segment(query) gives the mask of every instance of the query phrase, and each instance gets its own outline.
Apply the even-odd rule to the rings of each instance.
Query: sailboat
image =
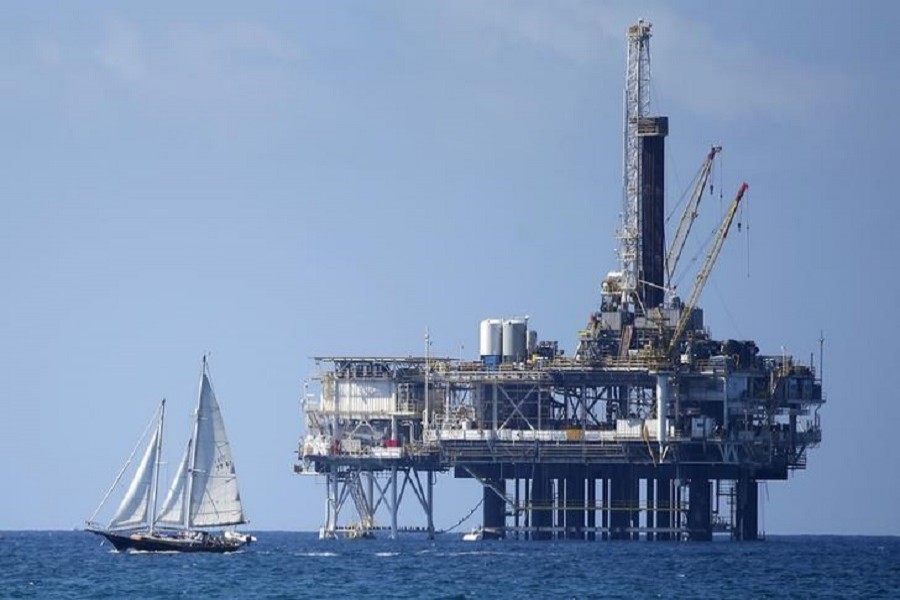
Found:
[[[118,551],[232,552],[255,540],[254,536],[235,531],[234,526],[246,523],[230,446],[225,430],[223,418],[210,381],[207,363],[204,355],[197,408],[193,416],[193,432],[162,505],[158,508],[159,471],[165,411],[164,399],[140,440],[148,440],[141,460],[127,490],[110,522],[105,526],[98,525],[94,520],[130,465],[141,443],[135,449],[97,509],[87,523],[86,531],[105,537]]]

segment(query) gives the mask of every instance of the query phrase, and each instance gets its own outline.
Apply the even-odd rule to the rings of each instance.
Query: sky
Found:
[[[570,354],[589,313],[599,306],[599,281],[617,266],[615,233],[622,201],[622,110],[626,27],[641,17],[652,23],[653,110],[668,117],[667,200],[674,207],[713,143],[724,147],[714,178],[717,188],[698,227],[710,230],[742,181],[749,182],[739,233],[730,235],[700,302],[715,338],[755,339],[765,354],[790,353],[807,363],[824,333],[824,442],[809,454],[808,469],[765,486],[762,525],[769,534],[900,534],[900,449],[894,439],[900,412],[892,380],[900,290],[893,265],[899,213],[892,169],[900,86],[895,29],[900,10],[891,2],[427,2],[376,2],[7,2],[0,25],[0,279],[0,529],[68,529],[81,526],[97,504],[163,396],[168,399],[165,451],[173,465],[187,437],[203,353],[209,353],[212,376],[231,439],[246,509],[255,529],[316,530],[326,519],[323,481],[294,475],[304,381],[316,374],[313,355],[422,355],[427,328],[436,354],[474,357],[480,319],[526,314],[542,339],[556,339]],[[477,483],[443,477],[436,488],[436,527],[447,527],[467,512],[480,495]]]

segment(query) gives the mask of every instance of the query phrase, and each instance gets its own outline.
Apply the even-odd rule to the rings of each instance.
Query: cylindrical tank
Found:
[[[498,362],[502,354],[503,347],[502,344],[502,320],[498,319],[486,319],[481,321],[480,326],[480,347],[479,354],[483,360],[491,360]]]
[[[538,335],[536,330],[528,330],[527,339],[527,349],[529,358],[533,354],[537,346]]]
[[[525,359],[527,350],[527,319],[509,319],[502,322],[502,353],[504,362],[517,362]]]

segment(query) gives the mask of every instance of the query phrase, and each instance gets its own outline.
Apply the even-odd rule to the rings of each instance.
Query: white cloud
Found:
[[[625,28],[640,17],[654,24],[654,36],[651,42],[654,87],[664,104],[658,108],[665,112],[670,101],[706,117],[730,120],[747,117],[768,117],[776,121],[807,117],[814,118],[834,108],[849,88],[848,78],[833,70],[774,55],[752,42],[752,31],[744,31],[742,39],[735,39],[735,30],[715,31],[711,24],[689,19],[672,10],[668,4],[661,4],[640,14],[629,4],[599,4],[578,0],[564,0],[560,2],[473,2],[453,4],[449,26],[481,27],[544,48],[549,52],[585,67],[613,67],[612,61],[618,62],[624,74]],[[596,77],[607,77],[606,73],[597,72]]]
[[[487,35],[502,35],[541,47],[565,59],[581,64],[588,64],[597,60],[598,54],[602,58],[621,36],[615,23],[622,18],[609,18],[614,13],[610,8],[592,6],[579,0],[571,0],[557,3],[533,2],[482,2],[478,1],[458,2],[446,5],[442,16],[449,17],[444,24],[454,27],[475,27],[488,30]]]
[[[107,36],[95,51],[95,57],[99,64],[115,76],[128,83],[138,83],[143,81],[148,74],[144,59],[145,54],[140,35],[134,27],[118,18],[107,18]]]
[[[586,79],[595,78],[599,85],[620,89],[624,83],[625,28],[641,16],[655,24],[651,48],[656,109],[664,113],[680,108],[713,120],[762,118],[777,122],[795,121],[811,123],[839,107],[851,92],[847,77],[831,69],[778,55],[754,42],[752,29],[736,37],[733,30],[717,30],[713,23],[691,19],[664,3],[638,12],[628,3],[600,4],[584,0],[488,2],[477,0],[432,5],[410,4],[401,8],[411,23],[431,23],[452,44],[464,44],[467,54],[492,59],[498,43],[531,46],[576,66]],[[102,39],[96,43],[92,57],[101,77],[138,92],[143,101],[174,106],[215,106],[232,101],[246,105],[303,93],[316,93],[317,81],[298,81],[296,70],[307,61],[302,46],[260,23],[241,21],[212,25],[177,23],[152,28],[117,17],[106,18]],[[38,60],[46,66],[74,64],[65,47],[44,43],[38,46]],[[98,73],[88,73],[88,82]],[[508,107],[504,97],[497,102]]]
[[[752,43],[752,32],[744,32],[743,37],[734,35],[735,31],[721,32],[712,30],[709,25],[691,21],[664,9],[655,19],[655,29],[658,33],[651,43],[655,92],[661,90],[663,101],[671,100],[696,113],[723,119],[766,116],[776,121],[818,116],[821,112],[832,109],[849,86],[841,74],[816,65],[803,64],[784,56],[777,56]]]
[[[212,107],[233,100],[243,103],[254,102],[288,80],[287,69],[302,60],[304,54],[296,44],[259,24],[248,22],[236,22],[213,26],[171,24],[159,29],[142,27],[119,18],[108,18],[103,38],[94,51],[95,63],[114,81],[140,93],[141,97],[151,102],[201,104]]]
[[[240,22],[226,25],[217,33],[221,45],[261,56],[269,60],[291,62],[298,61],[303,58],[303,54],[299,47],[289,40],[256,23]]]
[[[52,41],[43,39],[37,41],[35,46],[38,60],[41,65],[50,68],[56,68],[62,64],[62,57],[59,45]]]

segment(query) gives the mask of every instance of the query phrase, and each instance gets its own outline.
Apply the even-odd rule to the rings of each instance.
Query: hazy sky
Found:
[[[0,28],[0,202],[0,483],[0,529],[76,527],[90,515],[161,398],[169,398],[166,454],[174,464],[188,435],[202,353],[211,352],[212,375],[231,437],[246,507],[255,528],[312,530],[324,523],[325,494],[321,481],[293,475],[304,379],[316,374],[310,356],[332,354],[421,355],[428,327],[438,354],[475,356],[481,318],[528,314],[540,335],[573,351],[577,331],[599,303],[599,281],[617,266],[615,236],[622,195],[622,97],[626,27],[641,17],[652,22],[653,109],[670,117],[667,175],[670,206],[682,196],[711,144],[723,145],[716,196],[706,204],[707,232],[742,181],[750,183],[740,231],[730,236],[701,303],[716,338],[755,339],[766,354],[791,353],[807,362],[825,334],[824,443],[810,454],[808,470],[765,488],[764,528],[770,533],[900,534],[900,450],[896,438],[900,408],[893,379],[900,336],[895,153],[899,80],[896,3],[829,2],[418,2],[29,2],[5,3]],[[479,497],[478,484],[443,478],[437,488],[436,526],[447,526],[463,515]]]

